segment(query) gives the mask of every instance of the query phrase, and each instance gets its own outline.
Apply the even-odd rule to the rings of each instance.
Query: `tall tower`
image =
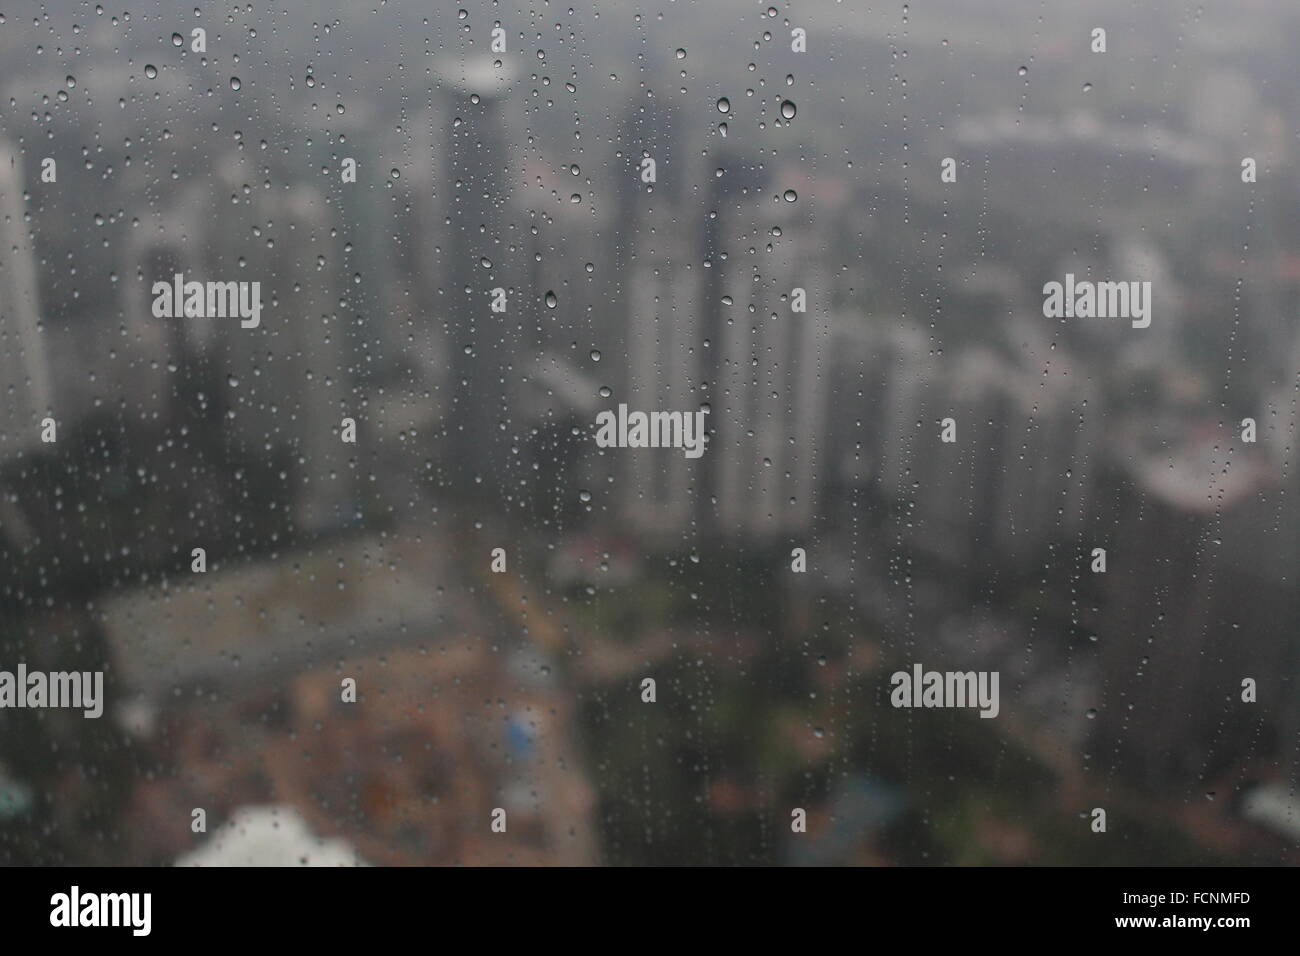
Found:
[[[513,73],[486,54],[444,58],[435,69],[444,95],[434,122],[441,129],[446,167],[442,170],[445,238],[443,278],[434,316],[444,326],[451,374],[447,407],[453,487],[471,491],[478,485],[499,488],[510,460],[511,428],[510,395],[516,390],[510,369],[519,343],[511,337],[524,297],[518,294],[509,297],[505,314],[491,311],[493,289],[510,290],[506,205],[510,174],[507,143],[501,113]]]
[[[715,217],[706,233],[706,254],[712,264],[705,294],[705,332],[713,362],[708,374],[713,441],[705,458],[710,460],[708,522],[719,535],[758,539],[810,530],[815,516],[827,427],[826,391],[829,375],[830,283],[820,270],[812,234],[789,208],[768,209],[770,180],[763,168],[720,157],[725,172],[711,198]]]
[[[629,319],[626,344],[628,372],[625,401],[634,410],[694,413],[700,408],[700,280],[686,250],[669,249],[668,256],[640,259],[629,278]],[[643,449],[622,451],[626,461],[623,509],[631,523],[647,533],[682,534],[692,522],[692,493],[699,495],[701,459],[689,460],[682,453]]]
[[[250,455],[272,449],[296,462],[292,508],[297,529],[309,533],[327,532],[355,523],[360,505],[359,479],[374,431],[354,392],[354,360],[347,326],[353,317],[339,305],[345,294],[344,276],[318,265],[318,257],[332,251],[331,235],[338,220],[317,185],[299,180],[282,190],[254,194],[254,198],[227,214],[227,227],[213,236],[202,277],[260,282],[262,309],[260,326],[245,329],[239,320],[217,319],[206,361],[223,374],[223,402],[232,413],[222,432]],[[253,257],[244,238],[255,223],[274,223],[266,245]],[[344,417],[355,419],[359,435],[356,445],[343,443],[340,432]],[[235,189],[240,177],[239,161],[233,156],[219,167]]]
[[[22,222],[23,169],[21,157],[7,141],[0,139],[0,384],[0,462],[21,453],[39,441],[39,420],[50,409],[52,398],[49,370],[39,324],[39,304],[34,252],[30,238]]]
[[[718,525],[724,533],[760,538],[809,530],[815,515],[820,454],[825,454],[828,317],[829,288],[806,244],[808,236],[787,232],[770,244],[765,236],[738,236],[731,246],[723,277],[724,294],[730,313],[719,344],[724,363],[717,384],[720,393],[714,466]],[[808,311],[794,311],[797,304],[804,305]]]

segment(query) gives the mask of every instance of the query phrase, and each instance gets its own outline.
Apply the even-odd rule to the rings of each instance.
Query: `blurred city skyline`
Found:
[[[1300,380],[1300,110],[1293,95],[1300,9],[1281,2],[1045,10],[1040,3],[859,7],[827,2],[429,8],[403,3],[211,8],[186,4],[10,10],[0,27],[0,663],[105,671],[109,705],[98,723],[59,713],[0,712],[0,863],[158,864],[227,859],[215,834],[268,812],[328,859],[384,864],[1270,864],[1294,862],[1300,833],[1295,432]],[[891,707],[889,674],[914,666],[1001,674],[998,717]],[[707,452],[599,446],[595,418],[619,407],[706,415]],[[1045,315],[1045,283],[1150,282],[1151,323]],[[260,283],[261,319],[156,315],[152,288],[179,275],[196,282]],[[511,815],[508,835],[489,829],[494,807]],[[790,832],[791,808],[807,809],[807,834]],[[1107,834],[1089,829],[1093,808],[1108,807]],[[356,679],[357,702],[336,699],[343,678]]]

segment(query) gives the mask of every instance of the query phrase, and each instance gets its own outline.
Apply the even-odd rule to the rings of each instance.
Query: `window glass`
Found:
[[[1294,3],[863,3],[711,0],[707,3],[131,2],[12,3],[0,15],[0,863],[12,865],[1274,864],[1293,861],[1300,841],[1296,433],[1300,359],[1300,199]]]

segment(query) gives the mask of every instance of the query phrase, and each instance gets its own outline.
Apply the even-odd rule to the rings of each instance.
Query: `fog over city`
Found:
[[[0,865],[1279,865],[1300,860],[1300,596],[1296,430],[1300,383],[1300,6],[1285,0],[1069,4],[694,0],[436,4],[396,1],[21,3],[0,13]]]

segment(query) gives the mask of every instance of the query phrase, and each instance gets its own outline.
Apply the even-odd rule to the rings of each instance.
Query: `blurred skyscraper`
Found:
[[[501,486],[510,462],[511,424],[510,398],[517,384],[518,335],[512,332],[518,325],[527,299],[510,281],[519,238],[507,235],[506,205],[512,178],[509,149],[502,114],[502,98],[512,85],[513,70],[484,53],[443,59],[437,64],[440,98],[433,111],[436,141],[442,140],[445,160],[441,207],[447,246],[442,252],[442,282],[435,300],[435,319],[445,327],[450,373],[448,412],[452,484],[467,492],[481,483],[490,489]],[[506,312],[492,311],[493,289],[506,291]]]
[[[47,412],[53,414],[50,375],[41,331],[35,255],[25,224],[23,201],[25,188],[22,156],[5,140],[0,138],[0,384],[0,461],[22,454],[40,441],[39,421]]]

